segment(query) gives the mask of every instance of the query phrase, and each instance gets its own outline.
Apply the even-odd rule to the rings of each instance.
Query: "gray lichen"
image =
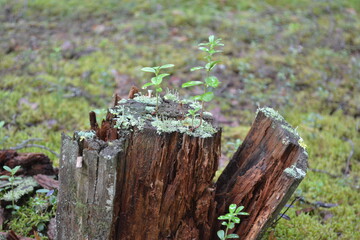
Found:
[[[298,168],[294,165],[290,166],[290,167],[285,169],[284,172],[284,173],[290,177],[298,179],[301,179],[305,177],[306,173],[306,172],[299,168]]]
[[[175,132],[185,133],[190,136],[198,137],[203,138],[211,137],[213,134],[217,132],[217,131],[212,125],[205,121],[204,120],[200,126],[199,125],[200,123],[200,119],[194,119],[194,123],[193,121],[194,126],[199,126],[199,127],[195,128],[192,128],[192,120],[189,118],[187,118],[183,120],[161,120],[157,119],[151,123],[157,130],[157,133],[160,134],[164,132],[168,133]]]
[[[79,140],[88,139],[93,139],[96,135],[96,133],[95,132],[91,130],[92,131],[80,131],[75,133],[77,134],[75,134],[77,138],[81,139]]]
[[[273,119],[281,122],[285,121],[285,119],[276,111],[272,108],[266,107],[262,108],[258,108],[257,113],[260,112],[264,113],[266,116]]]
[[[152,105],[156,105],[157,99],[156,97],[152,97],[140,95],[139,95],[132,99],[134,100],[141,103]],[[161,98],[159,98],[159,105],[162,101]]]

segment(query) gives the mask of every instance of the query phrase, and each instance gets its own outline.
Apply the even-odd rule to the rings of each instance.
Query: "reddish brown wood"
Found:
[[[128,95],[128,99],[133,99],[134,98],[136,93],[139,93],[139,89],[135,86],[132,86],[130,90]]]
[[[227,212],[228,206],[232,203],[243,206],[250,215],[242,218],[242,222],[235,228],[233,232],[238,234],[243,239],[251,240],[260,238],[266,228],[271,224],[292,194],[305,175],[307,167],[307,154],[303,147],[299,145],[300,138],[292,128],[283,120],[281,116],[271,116],[270,109],[264,109],[259,111],[258,115],[243,143],[237,151],[219,178],[216,185],[216,190],[217,214],[221,215]],[[215,239],[215,230],[212,237]],[[219,225],[213,229],[219,229]]]
[[[117,185],[118,190],[115,198],[119,200],[114,204],[115,215],[120,217],[114,222],[113,239],[199,239],[201,235],[203,239],[209,239],[211,231],[208,219],[214,208],[214,192],[212,187],[212,180],[217,169],[217,160],[220,154],[220,132],[211,138],[196,138],[177,133],[158,135],[154,130],[146,130],[142,132],[135,132],[129,140],[123,161],[124,167],[119,169]]]
[[[39,153],[18,153],[13,150],[0,150],[0,175],[8,175],[9,173],[2,169],[4,165],[14,168],[16,166],[21,166],[21,168],[17,173],[30,176],[38,174],[53,175],[57,174],[56,170],[54,169],[50,160],[45,154]]]
[[[217,169],[220,150],[221,130],[207,138],[192,137],[178,132],[158,134],[154,128],[147,125],[142,129],[120,130],[114,129],[114,117],[110,113],[96,133],[97,137],[84,140],[63,136],[60,177],[59,202],[57,216],[58,240],[66,239],[159,240],[171,239],[188,240],[217,240],[216,232],[222,227],[217,219],[219,215],[226,214],[229,204],[243,205],[250,215],[242,218],[242,222],[233,230],[243,239],[259,239],[264,231],[272,222],[305,175],[307,155],[299,143],[299,137],[280,115],[271,115],[275,112],[270,109],[261,109],[248,135],[214,186],[212,180]],[[170,111],[172,119],[180,119],[183,115],[178,106],[160,106],[159,111]],[[134,101],[130,101],[130,105],[141,112],[144,106]]]

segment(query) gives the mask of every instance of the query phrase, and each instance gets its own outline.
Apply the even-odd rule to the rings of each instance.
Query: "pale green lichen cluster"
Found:
[[[158,134],[176,132],[184,133],[190,136],[205,138],[210,137],[218,131],[209,123],[205,119],[200,126],[200,118],[191,119],[189,116],[182,120],[178,120],[161,115],[157,116],[151,115],[155,112],[156,98],[142,95],[138,95],[133,100],[137,102],[145,104],[144,108],[146,114],[139,116],[138,113],[132,112],[130,108],[123,105],[129,101],[127,100],[121,100],[117,106],[109,109],[109,112],[115,116],[113,120],[116,120],[115,128],[132,131],[132,127],[136,127],[140,130],[143,130],[147,123],[156,128]],[[201,108],[201,105],[197,101],[191,100],[179,100],[177,92],[168,91],[166,100],[170,100],[184,104],[188,104],[190,108]],[[210,117],[213,115],[209,112],[203,112],[204,117]]]
[[[262,108],[258,108],[257,110],[257,114],[259,112],[263,112],[265,115],[266,116],[273,119],[281,122],[285,121],[285,119],[276,111],[272,108],[266,107]]]
[[[96,133],[95,132],[91,130],[92,131],[81,131],[77,132],[77,136],[79,137],[80,141],[84,140],[85,139],[93,139],[96,135]]]
[[[285,169],[284,172],[285,174],[289,176],[297,179],[301,179],[305,177],[306,173],[306,172],[299,168],[298,168],[294,165],[290,166],[290,167]]]
[[[184,133],[190,136],[198,137],[203,138],[211,137],[217,131],[212,125],[205,121],[204,120],[200,126],[199,125],[201,120],[197,119],[194,119],[194,123],[193,121],[194,126],[199,126],[197,129],[196,127],[193,131],[188,127],[192,127],[192,120],[188,118],[187,118],[183,120],[161,120],[157,119],[150,123],[157,129],[157,133],[160,134],[164,132],[169,133],[173,132],[177,132]]]
[[[117,106],[117,108],[115,109],[109,109],[109,112],[119,117],[113,118],[117,121],[114,127],[119,129],[128,130],[132,127],[136,126],[139,130],[143,129],[145,125],[145,121],[144,119],[140,117],[136,117],[132,114],[128,108],[126,108],[122,105],[123,106]]]
[[[295,135],[296,136],[300,137],[298,131],[297,133],[296,129],[294,129],[291,127],[286,125],[282,125],[281,127],[286,130]]]
[[[157,99],[156,97],[152,97],[141,95],[139,95],[135,97],[132,99],[138,102],[150,105],[156,105]],[[159,98],[159,105],[162,102],[161,98]]]
[[[175,102],[179,102],[180,100],[180,98],[179,93],[175,90],[171,90],[167,89],[167,93],[164,95],[164,99],[166,100],[170,100]]]

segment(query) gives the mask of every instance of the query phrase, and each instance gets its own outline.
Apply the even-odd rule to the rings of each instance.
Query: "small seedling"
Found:
[[[23,180],[22,179],[21,177],[15,177],[15,175],[20,168],[22,166],[17,166],[13,168],[11,168],[7,166],[3,166],[3,167],[6,171],[10,173],[10,176],[5,176],[7,175],[0,176],[0,179],[6,179],[9,181],[10,185],[11,192],[12,198],[12,205],[10,205],[6,206],[7,209],[11,209],[12,208],[14,210],[18,210],[19,208],[19,206],[15,205],[14,189],[15,185],[15,181],[19,180]]]
[[[155,77],[152,77],[150,82],[147,83],[142,86],[143,89],[145,89],[150,86],[154,86],[156,95],[156,111],[157,113],[159,102],[159,93],[163,91],[162,87],[160,86],[162,82],[164,77],[171,75],[167,73],[159,74],[161,69],[164,69],[174,67],[174,65],[172,64],[165,64],[167,65],[152,67],[145,67],[141,69],[142,71],[146,72],[150,72],[155,74]]]
[[[249,215],[249,214],[245,212],[242,212],[240,211],[244,209],[244,206],[241,206],[237,207],[236,204],[231,204],[229,207],[229,213],[226,214],[218,217],[219,220],[226,220],[222,222],[222,225],[226,226],[226,230],[219,230],[217,233],[218,237],[222,240],[233,238],[238,238],[240,237],[236,234],[228,234],[228,232],[229,230],[234,228],[236,223],[237,224],[240,223],[240,218],[237,216],[240,215]]]
[[[213,55],[222,51],[214,49],[220,46],[224,46],[220,38],[216,39],[212,34],[209,38],[207,43],[199,43],[199,50],[204,51],[206,54],[205,58],[207,62],[204,66],[200,66],[192,68],[191,71],[202,70],[203,68],[206,72],[206,76],[204,81],[190,81],[182,84],[182,88],[192,87],[194,86],[203,85],[203,94],[194,96],[194,99],[201,102],[200,125],[202,124],[202,120],[204,109],[204,102],[210,102],[214,97],[214,92],[211,90],[218,87],[220,83],[218,79],[214,76],[210,75],[211,72],[214,68],[220,61],[213,61]]]
[[[194,119],[197,118],[195,117],[199,115],[198,112],[201,108],[199,107],[200,108],[190,109],[188,111],[187,116],[191,116],[192,121],[192,125],[194,128]]]

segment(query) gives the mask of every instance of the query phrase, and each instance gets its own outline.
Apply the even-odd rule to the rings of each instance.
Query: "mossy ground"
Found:
[[[319,201],[340,204],[330,209],[319,208],[310,213],[302,213],[296,217],[295,211],[309,206],[299,202],[287,212],[291,220],[282,219],[268,236],[274,235],[277,239],[359,239],[360,194],[358,181],[360,169],[360,97],[360,5],[358,0],[321,0],[207,1],[200,0],[190,1],[124,1],[120,4],[115,0],[95,1],[66,1],[46,0],[20,1],[0,0],[0,120],[6,123],[0,130],[0,141],[9,136],[0,148],[7,148],[29,138],[44,138],[42,144],[56,151],[60,150],[60,133],[64,131],[70,134],[75,130],[88,129],[88,114],[90,110],[107,108],[114,90],[125,96],[133,83],[140,86],[147,81],[147,75],[140,71],[140,67],[174,63],[173,74],[167,81],[168,88],[178,88],[181,96],[194,94],[179,89],[183,82],[202,77],[197,71],[192,73],[188,70],[202,62],[202,56],[196,49],[197,44],[204,41],[211,34],[221,37],[225,45],[223,55],[218,57],[222,60],[215,73],[222,82],[215,101],[206,107],[225,122],[223,142],[224,159],[229,158],[236,147],[245,136],[258,107],[269,106],[280,112],[288,122],[295,126],[308,147],[310,167],[341,176],[335,178],[325,173],[309,171],[295,194],[311,202]],[[347,159],[352,152],[350,175],[342,176]],[[26,149],[22,151],[45,152],[58,164],[56,157],[50,153],[39,149]],[[332,217],[324,219],[322,211],[328,211]]]

